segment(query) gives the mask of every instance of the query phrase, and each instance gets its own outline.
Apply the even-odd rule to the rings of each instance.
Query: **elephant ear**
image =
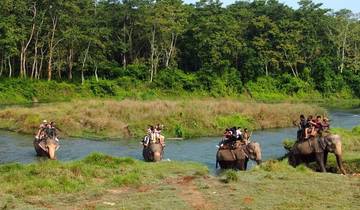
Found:
[[[325,138],[326,147],[328,148],[329,152],[334,152],[336,148],[336,143],[332,141],[334,141],[334,139],[330,138]]]

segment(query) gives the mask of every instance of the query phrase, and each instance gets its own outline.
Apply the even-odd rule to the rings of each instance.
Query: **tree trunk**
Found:
[[[151,42],[150,40],[151,50],[151,67],[150,78],[150,82],[154,81],[153,80],[155,68],[155,35],[156,31],[155,30],[155,26],[153,26],[152,35]]]
[[[11,62],[11,58],[10,55],[8,59],[9,73],[9,78],[13,77],[12,76],[12,67]]]
[[[126,16],[123,24],[123,39],[126,47]],[[126,50],[123,50],[123,68],[125,69],[127,64],[126,55]]]
[[[2,76],[4,68],[4,57],[6,56],[3,56],[3,59],[1,61],[1,65],[0,69],[1,67],[0,72],[0,78]]]
[[[82,62],[81,75],[82,83],[83,85],[85,81],[84,76],[84,70],[85,64],[89,50],[91,41],[90,43],[90,40],[89,42],[84,56],[83,64]]]
[[[47,67],[48,73],[48,80],[49,82],[52,78],[52,63],[54,47],[54,40],[55,32],[57,24],[57,17],[53,17],[55,18],[52,18],[52,22],[53,26],[51,32],[51,36],[49,44],[49,48],[48,69]]]
[[[348,22],[345,29],[343,42],[342,43],[341,61],[340,69],[340,73],[342,73],[344,68],[345,56],[345,49],[347,36],[348,28],[350,23],[348,20]]]
[[[37,79],[39,80],[42,72],[44,57],[45,51],[42,46],[41,51],[40,65],[38,69]]]
[[[71,80],[72,80],[73,76],[72,77],[73,62],[73,50],[71,47],[69,51],[68,62],[68,79]]]
[[[37,13],[36,6],[34,3],[33,10],[33,23],[31,31],[30,36],[25,46],[22,47],[22,53],[21,51],[22,57],[20,64],[21,65],[20,70],[20,75],[22,78],[26,78],[26,52],[32,40],[34,33],[36,24],[35,23]]]
[[[24,68],[23,64],[24,54],[24,44],[25,43],[21,42],[21,46],[20,57],[20,78],[23,78],[24,76],[24,71],[23,66]]]
[[[57,68],[58,76],[61,81],[62,78],[61,72],[62,64],[60,63]]]
[[[34,55],[32,69],[31,74],[30,78],[31,77],[32,80],[36,74],[35,71],[36,71],[37,63],[37,51],[38,53],[37,44],[38,40],[36,38],[34,49]]]
[[[130,63],[133,59],[133,54],[132,49],[133,51],[132,44],[132,30],[134,29],[130,29],[130,31],[128,28],[128,35],[127,33],[128,37],[128,55],[129,53],[128,58],[129,61],[130,59]]]
[[[269,63],[265,62],[265,70],[266,76],[269,76],[268,69],[268,64]]]
[[[39,35],[41,31],[44,19],[44,16],[42,16],[42,19],[39,27],[38,28],[37,32],[36,32],[34,48],[34,56],[32,68],[31,75],[31,79],[35,78],[35,79],[37,78],[38,66],[38,45]]]
[[[160,54],[156,52],[155,53],[155,58],[154,71],[154,75],[153,73],[154,77],[157,73],[159,61]]]
[[[97,69],[97,64],[95,64],[95,73],[94,71],[96,81],[98,82],[99,81],[97,71],[98,67]]]
[[[292,64],[289,65],[291,69],[294,76],[294,77],[298,77],[297,76],[295,69],[294,69]]]
[[[175,48],[177,37],[178,36],[174,33],[172,33],[172,34],[169,50],[166,54],[166,58],[165,67],[168,68],[169,66],[170,61],[174,50]]]

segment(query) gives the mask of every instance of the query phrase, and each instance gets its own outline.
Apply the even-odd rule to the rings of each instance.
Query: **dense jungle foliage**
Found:
[[[310,0],[300,0],[298,9],[293,9],[275,0],[238,1],[224,8],[219,0],[201,0],[194,4],[186,4],[180,0],[45,0],[1,0],[0,5],[0,63],[1,91],[11,86],[22,90],[44,85],[55,90],[57,86],[65,87],[68,82],[75,83],[67,89],[75,88],[85,82],[92,92],[102,91],[111,96],[111,87],[171,90],[190,92],[204,92],[213,95],[235,95],[245,93],[262,98],[260,94],[273,93],[272,98],[281,98],[283,94],[301,96],[308,94],[317,96],[332,95],[336,93],[343,98],[360,97],[360,26],[359,15],[347,10],[334,11],[324,8]],[[67,83],[30,83],[29,79],[36,80],[53,80]],[[26,87],[19,85],[23,79]],[[10,93],[2,98],[12,97]],[[17,79],[8,81],[8,77]]]

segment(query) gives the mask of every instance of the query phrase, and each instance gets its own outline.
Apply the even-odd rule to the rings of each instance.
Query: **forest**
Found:
[[[202,91],[206,92],[215,90],[221,94],[231,93],[240,94],[249,89],[260,91],[267,89],[274,92],[279,91],[289,94],[304,92],[315,92],[321,95],[340,93],[347,97],[360,97],[360,15],[345,9],[338,11],[326,9],[310,0],[299,0],[299,9],[294,9],[276,0],[239,1],[225,7],[219,0],[201,0],[192,5],[179,0],[3,0],[0,3],[0,77],[3,84],[15,79],[16,83],[23,80],[27,83],[37,80],[63,82],[80,86],[88,81],[94,82],[115,81],[118,86],[142,86],[147,88],[174,89],[183,90],[187,92]],[[0,85],[0,91],[7,88]]]

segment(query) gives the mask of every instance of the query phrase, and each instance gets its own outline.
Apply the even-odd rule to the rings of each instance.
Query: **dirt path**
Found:
[[[216,209],[215,205],[208,200],[206,200],[203,196],[203,195],[197,188],[193,181],[195,177],[191,176],[185,176],[173,184],[181,191],[178,195],[194,209],[198,210],[203,209],[209,210],[210,209]]]

